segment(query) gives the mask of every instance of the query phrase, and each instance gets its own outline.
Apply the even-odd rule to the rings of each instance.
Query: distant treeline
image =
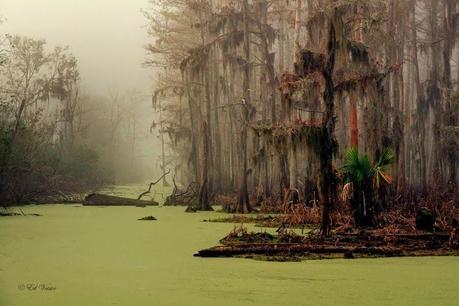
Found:
[[[81,88],[78,62],[67,47],[49,47],[45,41],[14,35],[6,35],[0,42],[0,203],[8,204],[40,201],[50,196],[61,196],[93,190],[103,184],[139,179],[139,167],[134,161],[136,132],[134,107],[133,103],[139,103],[138,93],[121,94],[112,92],[106,97],[98,97],[85,94]]]

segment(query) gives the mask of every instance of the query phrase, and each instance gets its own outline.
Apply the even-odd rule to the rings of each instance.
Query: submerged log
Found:
[[[158,202],[154,201],[139,200],[135,199],[121,197],[99,194],[93,193],[86,196],[83,202],[83,205],[90,206],[134,206],[139,207],[154,206],[158,206],[159,204]]]

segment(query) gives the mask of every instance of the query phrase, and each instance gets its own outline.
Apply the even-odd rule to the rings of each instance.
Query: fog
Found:
[[[108,89],[116,88],[121,91],[133,88],[149,93],[150,83],[149,71],[141,66],[145,56],[145,52],[142,47],[146,43],[148,38],[144,26],[146,22],[141,13],[141,8],[145,8],[148,3],[144,0],[121,1],[104,0],[1,0],[1,13],[7,20],[3,26],[2,32],[11,33],[28,36],[38,39],[44,39],[51,45],[66,45],[70,46],[72,53],[78,58],[83,86],[94,93],[105,95]]]
[[[58,46],[69,46],[71,53],[76,57],[81,77],[80,86],[83,95],[90,96],[96,108],[103,112],[109,109],[96,106],[108,101],[115,96],[121,96],[130,106],[135,99],[135,107],[128,106],[136,119],[136,145],[134,155],[128,158],[135,158],[135,173],[143,172],[145,178],[153,177],[158,165],[158,137],[150,133],[149,128],[155,115],[151,105],[151,71],[142,67],[145,57],[143,46],[148,40],[145,24],[141,9],[147,7],[148,2],[144,0],[122,1],[100,0],[2,0],[0,6],[0,15],[6,20],[1,26],[1,34],[12,34],[46,40],[48,49]],[[119,173],[117,182],[122,183],[123,175]],[[131,95],[135,91],[135,98]]]

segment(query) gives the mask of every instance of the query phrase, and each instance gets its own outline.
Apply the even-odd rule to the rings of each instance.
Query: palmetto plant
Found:
[[[378,200],[378,196],[384,188],[392,183],[392,178],[388,173],[388,167],[395,162],[394,154],[388,149],[383,150],[375,162],[371,162],[367,154],[360,154],[356,148],[350,148],[346,155],[346,162],[342,169],[345,181],[345,183],[342,194],[343,198],[350,200],[352,207],[352,213],[356,226],[369,226],[373,225],[376,204]]]

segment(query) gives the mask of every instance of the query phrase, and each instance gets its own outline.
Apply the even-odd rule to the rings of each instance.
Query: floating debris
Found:
[[[141,221],[154,221],[158,219],[153,216],[147,216],[139,219],[137,220]]]

